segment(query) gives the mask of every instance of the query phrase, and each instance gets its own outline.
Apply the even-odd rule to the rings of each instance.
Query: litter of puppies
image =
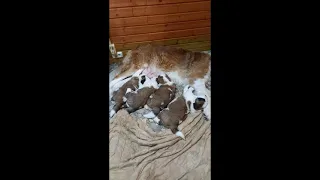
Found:
[[[176,98],[177,89],[175,83],[171,81],[170,77],[166,73],[161,73],[157,76],[150,78],[145,74],[141,72],[144,70],[139,70],[129,79],[113,93],[111,100],[115,102],[115,104],[110,114],[110,118],[122,108],[126,109],[129,114],[143,108],[150,110],[150,112],[143,115],[146,118],[151,119],[159,125],[171,130],[173,134],[185,139],[184,135],[178,127],[187,117],[191,113],[201,111],[207,106],[207,97],[195,94],[193,86],[188,85],[184,87],[182,95]]]

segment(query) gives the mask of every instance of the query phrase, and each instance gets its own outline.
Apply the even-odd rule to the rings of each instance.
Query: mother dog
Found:
[[[163,72],[167,74],[175,83],[185,86],[190,85],[194,87],[196,95],[200,95],[206,97],[207,105],[204,109],[204,113],[209,120],[211,119],[211,99],[210,90],[206,88],[206,82],[210,80],[211,70],[211,56],[205,53],[199,52],[193,52],[179,48],[175,48],[166,46],[158,46],[147,44],[149,45],[141,46],[128,52],[120,66],[110,74],[110,94],[118,89],[124,83],[128,80],[130,76],[140,69],[144,69],[142,72],[151,78],[157,76]]]

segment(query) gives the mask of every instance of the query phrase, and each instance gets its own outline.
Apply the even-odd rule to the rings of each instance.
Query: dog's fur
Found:
[[[146,115],[145,116],[145,117],[150,118],[152,118],[156,116],[160,113],[160,111],[167,107],[167,106],[175,97],[176,90],[176,86],[171,82],[170,83],[170,78],[164,74],[157,76],[157,82],[160,86],[158,90],[157,90],[151,95],[150,96],[145,107],[147,109],[151,109],[152,111],[150,115],[150,113]]]
[[[172,133],[177,135],[183,138],[184,140],[184,136],[181,131],[178,130],[179,123],[187,118],[187,108],[185,100],[183,96],[179,96],[181,97],[176,98],[170,103],[166,109],[162,110],[154,120],[156,122],[160,125],[162,125],[166,128],[171,129]]]
[[[126,110],[130,113],[131,113],[135,111],[144,107],[148,100],[150,95],[154,93],[158,87],[158,85],[156,81],[156,78],[150,79],[145,75],[142,75],[141,80],[142,85],[143,83],[143,88],[139,89],[136,91],[132,91],[131,89],[127,90],[127,92],[125,95],[125,96],[127,100],[125,106]]]
[[[195,91],[193,87],[189,85],[185,86],[183,94],[183,95],[186,100],[187,107],[188,109],[188,113],[193,113],[198,111],[201,110],[206,107],[207,98],[202,96],[196,96],[194,93]]]
[[[152,72],[155,77],[159,72],[163,72],[169,75],[173,82],[177,84],[188,85],[188,84],[192,85],[195,89],[195,94],[200,96],[204,96],[208,98],[206,103],[208,104],[204,109],[204,113],[209,120],[211,118],[210,105],[210,91],[206,87],[206,83],[209,79],[211,72],[210,66],[211,62],[211,58],[209,54],[198,52],[193,52],[179,48],[176,48],[165,46],[144,45],[146,46],[141,46],[134,50],[128,52],[122,62],[122,65],[109,75],[111,80],[110,87],[111,91],[115,91],[118,87],[114,85],[114,82],[118,82],[131,75],[138,69],[143,68],[147,68],[147,72]]]
[[[139,74],[144,70],[140,69],[134,74],[132,78],[131,78],[126,82],[116,91],[115,91],[112,93],[113,95],[111,99],[113,101],[115,101],[115,104],[111,112],[110,113],[110,117],[113,117],[114,114],[119,111],[126,101],[127,100],[125,96],[128,90],[132,90],[136,91],[139,87],[142,88],[142,82],[145,80]]]

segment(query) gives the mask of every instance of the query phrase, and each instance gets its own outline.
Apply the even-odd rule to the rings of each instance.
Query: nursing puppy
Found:
[[[126,99],[127,99],[125,104],[124,106],[128,112],[129,113],[131,113],[135,111],[144,107],[148,100],[150,95],[154,93],[158,87],[158,85],[155,77],[151,79],[149,78],[145,75],[141,75],[142,82],[142,88],[139,87],[139,89],[135,91],[131,90],[133,89],[128,88],[127,92],[125,95]]]
[[[160,125],[162,125],[166,128],[167,128],[171,130],[173,134],[175,134],[180,137],[184,139],[185,139],[184,135],[178,128],[180,122],[184,121],[187,117],[187,107],[185,99],[183,96],[181,96],[179,97],[174,99],[168,106],[168,107],[163,110],[159,113],[157,117],[154,118],[154,121]]]
[[[157,79],[156,79],[158,84],[160,85],[159,89],[154,92],[149,98],[145,107],[147,109],[151,109],[151,112],[147,114],[144,115],[144,117],[149,118],[153,118],[159,114],[161,110],[162,110],[167,107],[168,104],[175,98],[176,88],[174,84],[174,83],[171,82],[169,77],[165,74],[164,73],[160,75],[159,75]]]
[[[118,91],[113,92],[113,96],[110,100],[115,101],[115,104],[111,112],[110,113],[110,117],[113,117],[116,112],[118,112],[123,105],[126,101],[127,100],[125,96],[125,93],[126,95],[128,89],[134,90],[134,91],[141,87],[141,81],[143,80],[141,76],[138,75],[144,70],[140,70],[136,72],[131,79],[130,79],[120,87]]]

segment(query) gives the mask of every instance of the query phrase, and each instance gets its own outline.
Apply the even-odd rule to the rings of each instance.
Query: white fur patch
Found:
[[[123,97],[123,102],[126,102],[127,100],[127,98],[125,97]]]
[[[126,94],[133,91],[132,90],[131,88],[127,88],[125,95]]]
[[[157,77],[152,77],[154,78],[150,79],[152,87],[156,89],[159,89],[159,86],[156,80]]]
[[[164,105],[164,102],[162,102],[161,105]]]
[[[134,73],[133,76],[133,77],[137,77],[142,73],[144,69],[140,69]]]
[[[194,103],[196,98],[198,97],[194,95],[193,92],[194,88],[192,86],[188,85],[186,86],[185,86],[184,90],[183,95],[185,99],[187,108],[187,113],[191,112],[192,113],[196,112],[196,111],[193,106],[192,104]],[[188,103],[190,101],[191,103],[190,108],[188,104]]]
[[[185,140],[185,138],[184,134],[180,131],[178,131],[178,133],[177,131],[175,135],[179,136],[180,137]]]
[[[152,120],[155,122],[158,124],[159,124],[160,120],[158,117],[156,117]]]
[[[184,85],[188,84],[188,80],[187,78],[183,78],[177,73],[179,72],[166,72],[166,73],[170,78],[170,79],[178,85]]]
[[[176,101],[178,98],[177,96],[176,98],[169,103],[168,106],[169,107],[169,105]],[[167,109],[169,110],[169,108],[166,108]]]

